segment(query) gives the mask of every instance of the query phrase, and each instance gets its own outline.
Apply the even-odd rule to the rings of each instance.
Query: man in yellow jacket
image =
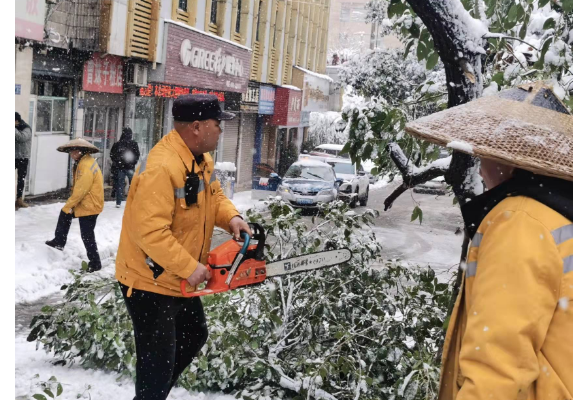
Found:
[[[480,173],[488,190],[465,204],[462,208],[465,225],[471,241],[467,261],[463,266],[463,281],[450,319],[444,346],[439,394],[439,400],[511,399],[516,400],[569,400],[573,395],[573,118],[547,85],[535,83],[521,86],[422,118],[407,125],[407,131],[415,136],[479,156],[481,160]]]
[[[89,273],[101,270],[101,264],[94,233],[98,215],[102,212],[104,205],[103,177],[97,161],[89,154],[99,152],[98,148],[83,139],[75,139],[60,147],[57,151],[69,153],[71,158],[75,161],[74,168],[74,181],[71,195],[60,213],[55,233],[54,239],[46,241],[46,245],[62,251],[67,241],[69,231],[73,218],[78,218],[83,242],[89,259],[88,268]]]
[[[241,230],[252,233],[232,203],[223,193],[214,171],[214,162],[208,153],[216,148],[221,131],[221,120],[233,119],[234,115],[221,110],[217,97],[212,95],[185,95],[176,99],[173,106],[174,128],[151,150],[146,161],[138,165],[128,196],[124,214],[120,243],[116,261],[116,278],[120,283],[128,311],[133,322],[137,356],[135,400],[162,400],[166,398],[182,371],[188,366],[207,340],[208,332],[201,302],[198,297],[183,298],[180,291],[180,282],[186,278],[193,289],[210,277],[205,266],[215,225],[233,233],[239,239]]]

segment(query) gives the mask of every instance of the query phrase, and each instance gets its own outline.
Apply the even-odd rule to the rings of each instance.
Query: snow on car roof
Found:
[[[310,159],[304,159],[298,161],[291,165],[310,166],[330,167],[331,166],[321,161]]]
[[[350,159],[338,158],[329,158],[329,159],[325,161],[328,163],[340,163],[351,164],[351,160]]]
[[[322,144],[316,147],[316,148],[320,149],[329,150],[341,151],[343,149],[344,145],[334,144]]]

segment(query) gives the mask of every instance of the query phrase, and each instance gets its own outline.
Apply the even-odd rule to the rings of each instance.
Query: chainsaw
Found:
[[[315,270],[344,263],[350,260],[352,255],[350,250],[346,248],[319,252],[288,258],[270,263],[266,262],[264,254],[265,238],[265,231],[261,225],[254,223],[249,224],[253,234],[251,238],[246,232],[241,232],[242,244],[236,240],[230,240],[210,251],[207,266],[211,276],[204,288],[193,291],[187,291],[191,287],[187,280],[182,280],[180,287],[182,295],[186,297],[194,297],[229,291],[240,287],[256,285],[268,278]],[[256,240],[257,244],[252,244],[251,240]]]

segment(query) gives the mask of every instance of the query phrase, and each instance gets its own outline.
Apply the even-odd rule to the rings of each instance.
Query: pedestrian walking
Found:
[[[130,187],[134,173],[135,167],[140,157],[139,148],[137,142],[133,140],[133,133],[131,129],[127,127],[124,127],[122,133],[120,140],[114,144],[111,150],[110,155],[113,170],[116,170],[116,179],[114,183],[116,196],[116,208],[120,207],[122,201],[125,184],[125,178],[128,179]]]
[[[24,190],[31,149],[32,131],[29,125],[23,121],[19,113],[15,111],[15,168],[17,171],[17,191],[15,205],[15,209],[24,208],[29,206],[24,202],[23,197]]]

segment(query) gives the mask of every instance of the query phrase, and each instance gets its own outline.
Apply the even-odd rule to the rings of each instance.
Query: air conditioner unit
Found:
[[[148,69],[146,65],[136,63],[132,63],[128,65],[127,74],[127,84],[134,85],[143,87],[147,86],[147,77]]]

